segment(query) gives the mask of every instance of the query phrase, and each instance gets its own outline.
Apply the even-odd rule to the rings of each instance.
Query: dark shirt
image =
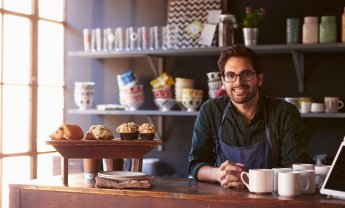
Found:
[[[293,105],[280,99],[264,96],[260,96],[259,103],[259,108],[249,125],[245,123],[244,119],[239,113],[234,106],[230,107],[223,123],[223,130],[220,134],[221,141],[231,146],[242,147],[250,146],[266,139],[264,112],[264,107],[266,110],[266,121],[278,164],[277,167],[283,167],[288,166],[296,162],[311,162],[307,153],[308,142],[304,128],[303,121],[297,108]],[[216,159],[216,155],[214,151],[215,141],[215,137],[218,133],[221,121],[222,115],[226,105],[230,101],[227,95],[222,97],[208,100],[202,105],[194,126],[191,151],[189,155],[189,173],[195,178],[200,167],[207,165],[215,166]]]

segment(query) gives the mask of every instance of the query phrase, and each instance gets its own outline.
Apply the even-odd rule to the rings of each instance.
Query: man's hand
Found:
[[[241,180],[240,174],[244,171],[244,164],[236,163],[236,164],[228,160],[221,164],[220,168],[219,166],[218,179],[218,183],[219,181],[222,186],[222,187],[231,188],[243,188],[245,187],[242,181]]]

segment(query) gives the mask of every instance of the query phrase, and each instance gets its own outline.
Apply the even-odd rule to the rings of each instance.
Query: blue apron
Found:
[[[275,160],[275,155],[272,143],[269,132],[269,129],[267,123],[266,114],[266,110],[264,107],[264,119],[265,125],[266,137],[263,141],[250,146],[244,147],[237,147],[228,145],[221,141],[221,135],[220,133],[223,127],[223,122],[224,124],[225,117],[231,106],[231,101],[226,106],[222,116],[221,124],[215,139],[216,144],[215,148],[216,154],[216,162],[218,167],[227,160],[229,160],[235,163],[241,163],[245,165],[246,170],[252,169],[263,168],[270,168],[274,167],[276,163]]]

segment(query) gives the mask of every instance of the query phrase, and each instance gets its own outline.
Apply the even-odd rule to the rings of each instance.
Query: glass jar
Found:
[[[304,18],[303,31],[303,36],[302,40],[303,44],[314,44],[318,43],[318,18],[316,17],[306,17]]]
[[[299,43],[299,19],[297,18],[288,18],[286,21],[286,43],[289,44],[295,44]]]
[[[233,45],[234,43],[236,29],[238,28],[237,19],[236,21],[236,16],[231,14],[222,14],[224,15],[220,15],[219,29],[218,38],[218,46],[221,47]]]
[[[337,34],[336,21],[336,17],[334,16],[322,16],[321,18],[321,22],[319,28],[319,42],[322,43],[335,43],[337,40]]]

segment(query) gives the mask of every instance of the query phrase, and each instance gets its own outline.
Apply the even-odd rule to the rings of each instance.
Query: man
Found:
[[[260,58],[253,50],[240,45],[235,45],[222,52],[218,62],[219,69],[222,75],[222,79],[227,95],[222,97],[206,101],[202,106],[194,126],[191,152],[189,156],[189,172],[196,180],[211,182],[218,182],[224,187],[244,188],[240,178],[241,171],[256,168],[268,168],[288,166],[296,162],[309,162],[307,151],[308,143],[301,116],[295,106],[282,100],[264,96],[259,93],[259,87],[262,86],[264,77]]]

